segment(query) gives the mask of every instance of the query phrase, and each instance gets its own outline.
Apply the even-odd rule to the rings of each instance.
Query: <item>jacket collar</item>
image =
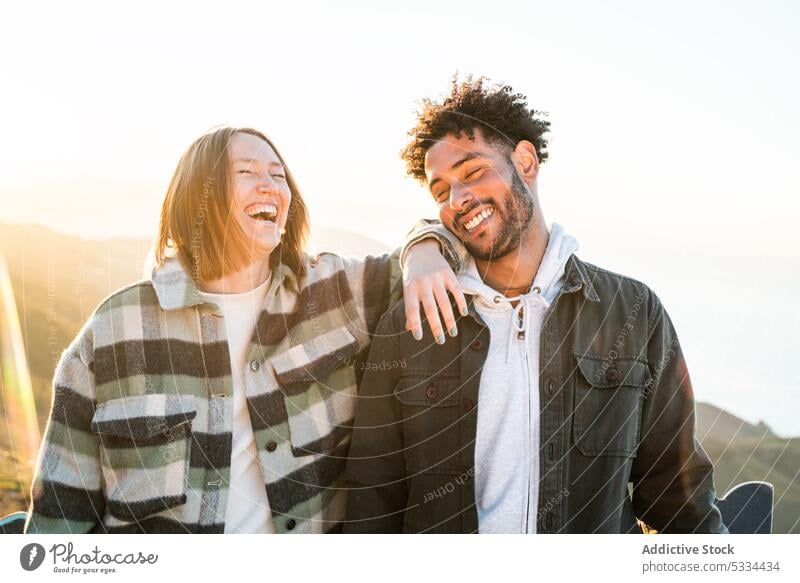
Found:
[[[600,298],[587,272],[586,264],[579,259],[575,254],[572,254],[568,260],[565,270],[565,282],[561,293],[572,293],[581,290],[588,301],[599,302]],[[467,299],[468,312],[481,326],[487,326],[474,306],[474,296],[468,294]]]
[[[170,256],[163,263],[154,267],[150,278],[160,306],[165,311],[176,310],[206,304],[212,308],[212,312],[221,315],[219,306],[204,299],[201,295],[195,282],[177,256]],[[272,273],[272,281],[267,293],[267,297],[277,293],[282,286],[295,293],[299,291],[297,278],[293,271],[283,263],[279,263]]]
[[[573,254],[568,261],[565,272],[565,281],[563,293],[572,293],[581,289],[586,299],[595,302],[599,302],[600,298],[587,272],[586,264]]]

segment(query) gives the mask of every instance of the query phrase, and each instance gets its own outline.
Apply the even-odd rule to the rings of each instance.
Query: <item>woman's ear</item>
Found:
[[[516,146],[513,153],[513,157],[517,171],[526,183],[530,184],[535,181],[538,175],[539,166],[539,162],[535,147],[532,143],[526,140],[521,140]]]

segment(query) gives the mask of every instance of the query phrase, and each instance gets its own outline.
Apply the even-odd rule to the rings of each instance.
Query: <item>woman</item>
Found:
[[[331,532],[341,528],[345,498],[342,481],[362,361],[379,317],[400,294],[399,250],[391,255],[353,259],[326,253],[311,259],[303,252],[308,225],[306,207],[283,159],[267,137],[253,129],[223,127],[196,139],[180,160],[164,200],[151,278],[121,289],[104,300],[63,355],[55,373],[53,407],[38,462],[26,532]],[[432,235],[426,224],[410,233],[406,290],[410,327],[418,327],[418,301],[423,301],[434,336],[444,341],[436,310],[436,300],[450,332],[455,333],[448,291],[465,307],[453,275],[434,242],[413,243]],[[443,252],[458,266],[451,243],[437,238]]]

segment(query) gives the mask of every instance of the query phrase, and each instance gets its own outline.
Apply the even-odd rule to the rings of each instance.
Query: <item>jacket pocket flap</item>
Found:
[[[615,388],[621,386],[646,387],[651,383],[651,375],[647,362],[634,357],[621,357],[613,358],[590,355],[586,355],[576,351],[574,354],[581,372],[586,381],[595,388]]]
[[[197,414],[195,395],[185,395],[150,394],[118,398],[98,404],[91,422],[91,430],[97,433],[132,439],[142,439],[154,437],[167,432],[174,427],[192,421]]]
[[[325,379],[336,370],[345,365],[347,361],[358,349],[358,342],[351,332],[344,326],[327,332],[295,346],[283,353],[270,359],[271,364],[275,372],[276,380],[284,387],[298,383],[306,383]]]
[[[460,402],[460,394],[461,382],[457,379],[440,379],[428,377],[409,377],[400,378],[394,390],[395,397],[401,402],[408,405],[437,406],[441,407],[450,406],[458,406]]]

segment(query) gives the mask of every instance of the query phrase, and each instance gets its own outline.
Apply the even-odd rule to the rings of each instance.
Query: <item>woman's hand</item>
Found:
[[[452,294],[462,315],[467,315],[467,302],[454,273],[441,253],[439,243],[431,239],[426,239],[414,244],[407,252],[403,276],[404,295],[406,319],[406,329],[411,331],[415,339],[419,340],[423,337],[419,306],[422,303],[432,334],[439,345],[445,342],[445,328],[451,336],[457,336],[457,328],[448,293]],[[440,312],[444,322],[444,329],[440,317]]]

